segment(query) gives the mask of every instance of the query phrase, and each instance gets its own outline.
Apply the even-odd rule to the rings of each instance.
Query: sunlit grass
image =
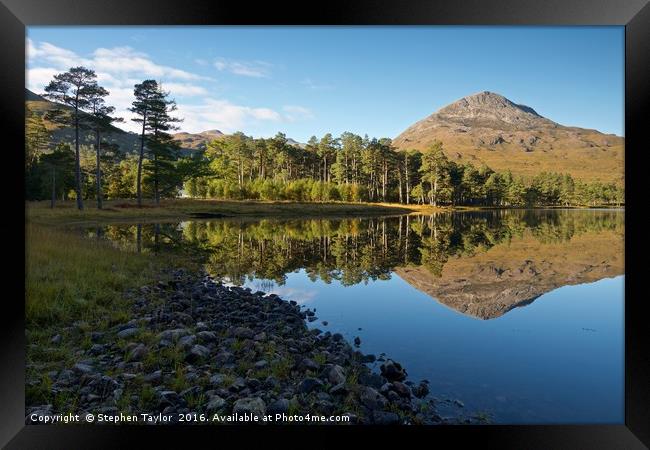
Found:
[[[28,224],[26,228],[26,305],[25,313],[28,325],[46,325],[55,323],[61,325],[78,320],[89,322],[103,321],[109,324],[122,321],[128,317],[128,312],[124,310],[125,303],[124,292],[128,288],[141,286],[154,278],[161,268],[160,262],[145,255],[125,252],[115,248],[106,241],[88,239],[73,233],[33,224]]]
[[[379,204],[335,202],[322,203],[314,202],[209,200],[193,199],[169,199],[161,201],[160,207],[147,200],[142,208],[138,208],[134,200],[119,200],[105,201],[103,209],[99,210],[91,201],[86,202],[84,210],[79,211],[73,201],[60,202],[52,209],[47,201],[27,202],[27,218],[29,222],[51,224],[86,224],[125,221],[157,221],[192,218],[196,214],[222,214],[228,216],[271,216],[294,217],[329,215],[353,215],[398,214],[431,209],[429,206],[407,205],[388,203]]]

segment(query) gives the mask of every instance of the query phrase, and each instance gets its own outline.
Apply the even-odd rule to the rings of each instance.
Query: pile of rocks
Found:
[[[284,414],[347,415],[349,423],[370,424],[435,424],[455,422],[440,417],[436,412],[434,399],[429,398],[428,381],[413,383],[399,362],[360,353],[339,334],[308,328],[305,322],[315,314],[291,301],[245,288],[224,286],[204,274],[199,275],[177,270],[171,273],[171,281],[158,283],[127,294],[133,297],[133,319],[102,333],[77,329],[76,333],[91,343],[86,350],[80,351],[75,366],[49,373],[52,393],[60,399],[70,399],[69,404],[43,405],[28,405],[27,414],[68,412],[116,414],[121,413],[155,413]],[[54,338],[58,341],[75,338],[75,327]],[[369,364],[379,365],[379,373],[372,370]]]

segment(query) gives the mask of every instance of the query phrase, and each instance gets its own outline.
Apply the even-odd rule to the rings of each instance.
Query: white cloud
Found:
[[[88,62],[88,59],[81,58],[74,52],[54,45],[47,42],[43,42],[37,45],[29,38],[26,46],[27,52],[27,57],[30,62],[36,59],[58,67],[64,67],[68,68],[77,65],[83,64]]]
[[[136,73],[155,78],[167,78],[187,80],[196,80],[203,79],[204,77],[179,69],[154,63],[146,54],[138,52],[130,47],[117,47],[111,49],[103,48],[99,48],[94,51],[92,60],[88,65],[94,68],[98,71],[105,71],[110,73],[127,74]]]
[[[185,83],[163,83],[163,89],[170,92],[172,96],[198,96],[207,95],[208,91],[204,87],[196,85]]]
[[[214,62],[214,66],[220,71],[224,71],[239,75],[258,78],[270,77],[270,70],[272,66],[270,63],[262,61],[241,61],[229,60],[224,58],[220,58]]]
[[[27,88],[36,93],[41,93],[44,91],[44,87],[51,81],[55,74],[60,72],[58,69],[49,67],[38,67],[30,69],[26,72],[26,84]]]
[[[155,63],[151,57],[130,47],[98,48],[87,57],[81,56],[74,52],[46,42],[34,42],[28,38],[27,45],[28,66],[26,75],[27,87],[38,94],[43,93],[45,87],[55,74],[63,72],[71,67],[82,65],[96,70],[98,82],[110,92],[107,103],[116,108],[115,115],[125,120],[119,127],[129,131],[139,132],[139,125],[131,120],[134,116],[129,110],[133,100],[133,86],[148,77],[162,82],[163,88],[171,93],[172,98],[181,97],[175,116],[185,119],[181,125],[183,131],[198,132],[216,128],[228,133],[240,130],[246,131],[263,123],[295,121],[310,117],[311,113],[307,108],[294,105],[286,105],[280,112],[266,107],[248,106],[236,104],[226,99],[209,97],[213,86],[204,86],[205,81],[212,79],[180,69]],[[220,60],[223,64],[222,69],[241,75],[257,77],[268,76],[271,65],[260,61],[246,62]],[[198,97],[201,103],[192,103],[184,97]]]
[[[269,108],[244,106],[234,104],[227,100],[220,99],[209,98],[199,105],[178,104],[178,115],[184,118],[183,130],[189,132],[194,133],[216,128],[225,133],[230,133],[248,128],[264,121],[280,122],[283,118],[281,114]]]
[[[156,79],[165,78],[183,80],[196,80],[207,79],[202,76],[172,67],[154,63],[147,54],[139,52],[128,46],[109,48],[99,48],[95,50],[90,58],[81,56],[70,50],[64,49],[47,42],[35,43],[28,38],[26,47],[29,64],[31,65],[37,62],[44,62],[61,70],[66,70],[71,67],[81,65],[93,68],[97,73],[101,72],[118,75],[122,77],[137,74],[141,76],[151,77]]]

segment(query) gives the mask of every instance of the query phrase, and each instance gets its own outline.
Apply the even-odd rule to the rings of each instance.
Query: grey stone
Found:
[[[222,398],[217,395],[213,395],[210,399],[206,406],[206,411],[209,412],[213,412],[221,410],[226,404],[226,401]]]
[[[139,333],[139,329],[134,327],[130,328],[128,328],[121,331],[117,333],[117,337],[121,339],[125,339],[129,337],[131,337]]]
[[[311,359],[309,358],[305,358],[301,361],[300,366],[300,368],[305,371],[309,370],[314,371],[318,371],[320,367],[320,365]]]
[[[220,365],[224,365],[224,364],[232,362],[234,360],[234,356],[231,352],[223,351],[218,353],[215,357],[215,362]]]
[[[328,372],[328,381],[333,385],[338,385],[346,381],[345,373],[344,368],[338,365],[333,365]]]
[[[217,340],[217,337],[215,333],[210,331],[200,331],[202,332],[198,332],[196,336],[201,343],[208,343],[213,342]]]
[[[237,338],[250,339],[254,337],[254,334],[252,330],[248,328],[239,326],[234,328],[231,331],[232,336],[236,337]]]
[[[309,393],[318,390],[322,389],[323,383],[318,379],[309,377],[304,379],[298,384],[297,388],[298,392],[303,393]]]
[[[181,337],[178,341],[178,345],[182,347],[183,348],[188,348],[192,346],[195,342],[197,338],[195,335],[188,335]]]
[[[267,360],[262,359],[262,360],[257,361],[254,365],[254,368],[258,370],[264,369],[264,368],[268,367],[269,364]]]
[[[157,370],[143,377],[143,381],[154,384],[158,383],[163,380],[162,379],[162,372],[161,370]]]
[[[189,334],[189,330],[182,328],[176,328],[178,329],[173,329],[162,331],[164,332],[159,333],[157,337],[159,341],[163,341],[163,340],[175,342],[180,338]]]
[[[389,381],[402,381],[406,378],[407,374],[400,364],[391,360],[389,360],[380,366],[381,375]]]
[[[334,386],[330,389],[329,393],[332,395],[344,395],[348,393],[349,392],[344,382]]]
[[[143,344],[139,344],[129,352],[128,359],[131,361],[140,361],[147,353],[147,349],[145,345]]]
[[[247,397],[236,401],[233,407],[233,414],[244,414],[248,413],[257,416],[262,416],[266,414],[266,406],[264,402],[261,398],[257,397]]]
[[[201,360],[207,357],[210,353],[209,349],[199,344],[193,346],[187,356],[187,360],[194,362]]]
[[[73,370],[77,372],[83,374],[90,373],[94,370],[93,369],[90,365],[82,363],[78,363],[73,366]]]
[[[358,392],[359,400],[363,405],[372,410],[382,409],[386,406],[387,402],[385,398],[378,392],[374,388],[367,386],[358,386]]]
[[[222,374],[218,373],[217,374],[213,374],[210,378],[210,383],[215,386],[220,386],[223,382],[225,378],[226,377]]]
[[[246,386],[246,381],[244,378],[238,377],[233,382],[228,388],[231,391],[237,392],[243,390]]]
[[[392,387],[394,391],[402,397],[410,398],[411,394],[411,391],[409,387],[403,383],[397,381],[392,383]]]
[[[289,406],[289,399],[282,398],[275,401],[268,406],[267,410],[267,414],[275,415],[276,414],[283,414],[288,412]]]

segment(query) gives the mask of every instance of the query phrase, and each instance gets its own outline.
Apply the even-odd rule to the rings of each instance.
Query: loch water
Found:
[[[197,259],[215,279],[278,295],[315,310],[317,319],[308,325],[325,331],[340,332],[351,341],[359,336],[363,353],[383,354],[403,364],[412,380],[428,379],[432,395],[439,399],[442,413],[487,416],[495,423],[537,424],[546,423],[624,423],[624,212],[620,210],[554,210],[502,210],[358,218],[260,219],[229,218],[153,224],[115,224],[83,230],[89,237],[107,239],[125,251],[155,253]]]

